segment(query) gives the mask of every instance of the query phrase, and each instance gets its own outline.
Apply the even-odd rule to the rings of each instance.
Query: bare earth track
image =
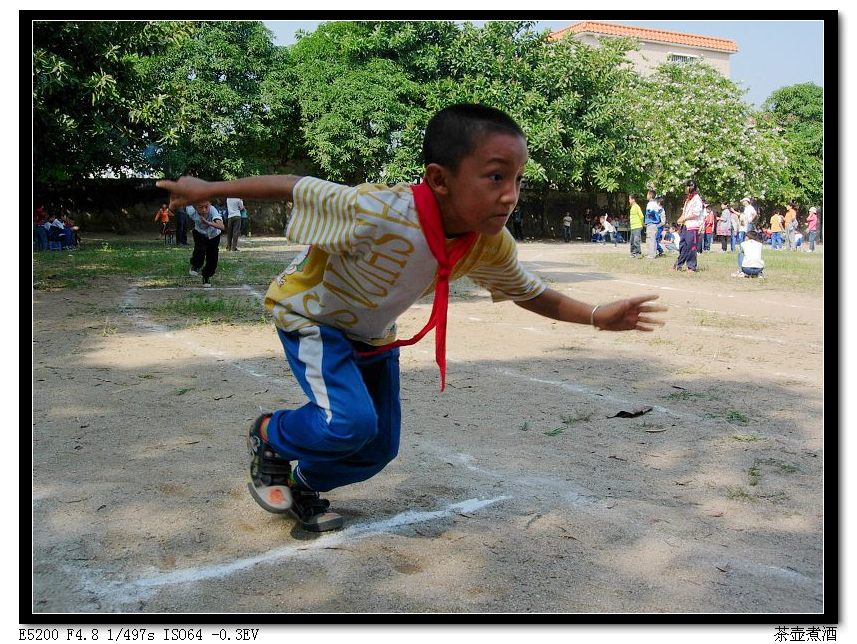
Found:
[[[260,324],[191,326],[155,320],[147,309],[186,290],[141,289],[135,279],[103,279],[90,289],[34,293],[33,612],[132,613],[238,612],[821,613],[824,607],[823,550],[823,298],[740,279],[732,289],[695,281],[616,274],[597,273],[580,258],[584,246],[527,242],[519,247],[522,260],[559,290],[591,302],[655,291],[669,307],[666,327],[651,334],[614,334],[543,320],[509,303],[495,304],[470,285],[457,283],[450,311],[448,390],[440,394],[431,338],[402,352],[403,441],[398,459],[373,480],[329,493],[335,508],[347,517],[346,531],[319,536],[301,531],[291,518],[264,513],[246,493],[245,430],[258,411],[303,404],[272,327]],[[400,320],[403,336],[423,326],[431,306],[422,301]],[[243,252],[291,254],[282,240],[253,238]],[[265,285],[212,290],[212,295],[258,298]],[[607,417],[643,404],[653,410],[635,418]]]

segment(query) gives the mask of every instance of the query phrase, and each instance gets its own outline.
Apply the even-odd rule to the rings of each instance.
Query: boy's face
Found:
[[[204,217],[208,215],[210,203],[206,201],[198,203],[192,205],[197,212],[197,213]]]
[[[496,133],[487,135],[479,142],[473,152],[462,159],[456,172],[436,164],[429,164],[427,171],[428,180],[438,199],[446,234],[458,234],[472,231],[480,234],[493,235],[500,233],[517,203],[528,153],[524,140],[518,136]]]

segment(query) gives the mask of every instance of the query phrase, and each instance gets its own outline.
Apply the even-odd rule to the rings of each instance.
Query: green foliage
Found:
[[[782,137],[788,158],[788,162],[785,168],[781,191],[781,203],[793,200],[807,207],[823,203],[823,88],[813,83],[802,83],[781,88],[773,92],[763,105],[766,114],[782,132]]]
[[[780,170],[786,163],[785,151],[770,122],[756,117],[749,104],[740,100],[743,92],[737,85],[705,63],[665,63],[650,77],[639,81],[640,124],[646,140],[639,162],[642,172],[661,194],[683,194],[683,181],[693,178],[704,197],[712,203],[722,200],[733,203],[746,195],[764,199],[768,190],[780,183]]]
[[[41,183],[82,178],[105,171],[121,172],[125,169],[135,169],[143,164],[143,154],[148,142],[146,129],[135,114],[152,111],[164,97],[148,93],[137,69],[137,62],[183,40],[187,32],[181,25],[138,21],[104,22],[93,21],[79,22],[50,21],[33,23],[33,144],[35,181]]]
[[[276,78],[285,85],[275,92],[271,83],[265,81],[284,61],[276,55],[270,32],[259,22],[247,21],[193,22],[191,34],[160,54],[139,60],[138,70],[151,92],[163,98],[153,110],[135,112],[135,116],[150,128],[159,150],[153,164],[167,175],[192,174],[210,179],[229,179],[263,171],[268,167],[267,159],[277,154],[279,146],[270,145],[281,132],[274,117],[294,112],[284,96],[288,94],[287,76],[280,73]]]
[[[664,64],[649,78],[639,78],[626,58],[635,41],[608,37],[593,47],[568,38],[555,41],[526,21],[489,21],[483,26],[430,21],[345,21],[325,23],[290,47],[274,47],[271,33],[258,21],[144,22],[38,22],[34,24],[34,151],[37,182],[80,179],[106,170],[188,174],[214,179],[293,170],[290,161],[311,161],[320,176],[347,183],[412,181],[422,173],[421,148],[424,126],[435,111],[458,101],[486,102],[510,113],[527,132],[530,157],[524,175],[529,188],[640,193],[650,183],[662,193],[681,196],[683,181],[692,176],[708,201],[736,201],[744,195],[781,204],[793,198],[804,204],[822,203],[822,89],[809,83],[775,91],[760,113],[743,101],[741,88],[705,64]]]

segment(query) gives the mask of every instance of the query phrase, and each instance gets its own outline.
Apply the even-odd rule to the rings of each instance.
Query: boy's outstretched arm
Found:
[[[658,299],[659,295],[644,295],[595,306],[568,297],[548,287],[541,295],[529,300],[516,302],[520,307],[548,318],[568,322],[592,325],[601,330],[621,331],[626,330],[653,331],[655,325],[662,326],[664,322],[650,314],[666,311],[667,307],[648,304],[653,300]]]
[[[275,201],[282,200],[292,200],[292,193],[295,185],[302,177],[295,175],[266,175],[262,176],[248,177],[230,181],[211,182],[192,177],[184,176],[176,181],[162,180],[157,182],[155,186],[170,191],[169,209],[174,209],[190,204],[197,203],[215,198],[236,197],[244,199],[267,200]]]

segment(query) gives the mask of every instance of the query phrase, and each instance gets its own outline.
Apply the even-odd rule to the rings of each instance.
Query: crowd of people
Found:
[[[767,220],[763,220],[749,197],[742,198],[738,207],[725,201],[721,202],[719,214],[701,196],[694,181],[690,180],[685,183],[685,198],[680,215],[672,225],[667,220],[663,197],[649,189],[645,211],[639,206],[637,194],[628,195],[629,211],[628,227],[631,257],[653,259],[673,252],[678,255],[673,264],[673,270],[693,272],[697,271],[697,255],[711,251],[717,239],[720,243],[721,252],[738,252],[739,270],[733,274],[737,277],[763,277],[764,262],[761,258],[761,251],[765,246],[774,251],[784,250],[814,252],[819,227],[818,208],[810,207],[802,228],[797,203],[791,201],[785,209],[776,209]],[[597,243],[611,242],[615,245],[625,241],[620,232],[621,221],[606,212],[593,218],[587,209],[586,219],[591,228],[591,241]],[[640,242],[645,229],[646,252],[644,253]],[[568,236],[565,232],[566,220],[571,218],[567,212],[564,222],[564,237],[568,242]]]
[[[73,219],[65,213],[58,217],[55,213],[48,214],[43,204],[34,209],[33,220],[33,236],[34,250],[39,251],[54,249],[71,250],[76,250],[80,248],[81,238],[79,233],[80,229]]]

